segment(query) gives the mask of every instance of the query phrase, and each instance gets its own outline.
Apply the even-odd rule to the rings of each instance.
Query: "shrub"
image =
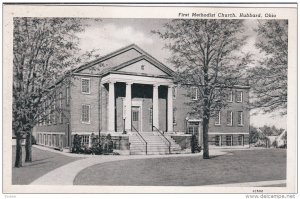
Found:
[[[72,153],[80,153],[82,151],[81,148],[81,137],[77,134],[75,134],[73,138],[73,142]]]
[[[111,136],[109,133],[105,139],[103,139],[103,152],[104,154],[108,154],[113,152],[113,142],[111,138]]]
[[[92,137],[92,144],[91,148],[92,154],[98,155],[102,154],[102,149],[101,142],[99,142],[99,138],[95,137]]]
[[[106,136],[99,136],[95,136],[93,133],[91,136],[91,147],[90,147],[87,145],[82,145],[81,139],[82,140],[81,136],[80,136],[76,134],[73,139],[73,142],[72,153],[76,153],[93,154],[97,155],[106,154],[112,154],[113,152],[113,142],[111,138],[111,135],[109,134]]]
[[[198,145],[198,140],[196,136],[197,135],[192,135],[191,140],[191,151],[192,153],[201,152],[201,146]]]
[[[256,147],[266,147],[266,141],[264,138],[263,140],[259,140],[253,145]]]

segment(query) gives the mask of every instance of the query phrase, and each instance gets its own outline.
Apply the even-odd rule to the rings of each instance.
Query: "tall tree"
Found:
[[[227,105],[227,95],[229,90],[238,84],[244,70],[250,59],[249,55],[238,52],[243,45],[246,38],[243,34],[244,30],[243,25],[243,20],[219,20],[201,19],[197,20],[189,19],[177,19],[165,24],[163,29],[159,30],[153,31],[166,41],[166,48],[173,52],[169,62],[177,68],[178,80],[182,85],[196,86],[199,92],[199,96],[197,101],[192,101],[191,104],[194,112],[202,117],[203,123],[203,159],[209,159],[208,131],[210,117],[215,115],[219,110]]]
[[[78,41],[76,34],[83,31],[85,27],[83,20],[72,18],[14,18],[13,47],[13,121],[12,128],[17,140],[15,167],[22,167],[22,153],[21,140],[26,136],[26,162],[31,162],[32,157],[31,150],[31,142],[32,130],[34,126],[48,117],[45,113],[46,109],[49,115],[56,111],[53,106],[56,101],[55,93],[59,90],[68,79],[67,77],[71,75],[69,71],[81,61],[79,54]],[[58,80],[62,83],[57,84]]]
[[[257,34],[256,46],[265,57],[258,61],[258,66],[254,67],[249,70],[252,88],[253,100],[252,104],[253,108],[257,108],[265,113],[269,113],[275,111],[279,111],[282,115],[286,115],[287,111],[287,82],[288,60],[288,20],[267,20],[263,21],[259,20],[258,22],[259,24],[256,30]]]

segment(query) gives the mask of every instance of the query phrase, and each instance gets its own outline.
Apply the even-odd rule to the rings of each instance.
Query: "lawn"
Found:
[[[64,155],[60,155],[60,154],[47,151],[38,149],[34,147],[32,149],[32,157],[33,159],[31,163],[24,163],[25,157],[25,151],[23,147],[23,167],[19,168],[15,168],[14,166],[15,158],[15,146],[13,146],[12,153],[12,184],[16,185],[20,185],[29,184],[35,180],[48,172],[66,164],[76,160],[81,159],[79,158],[69,157]]]
[[[192,186],[231,183],[279,180],[286,180],[286,150],[282,149],[265,149],[263,150],[248,150],[232,151],[232,155],[225,155],[214,157],[208,160],[203,160],[199,156],[181,157],[174,157],[137,160],[130,160],[107,163],[92,166],[81,171],[76,177],[74,181],[74,185],[100,185],[155,186]]]

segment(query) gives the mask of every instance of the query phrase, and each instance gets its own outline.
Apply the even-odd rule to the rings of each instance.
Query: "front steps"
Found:
[[[171,148],[169,153],[169,144],[166,139],[157,133],[155,132],[140,132],[141,136],[144,138],[147,143],[147,155],[156,155],[163,154],[176,153],[180,153],[181,149],[181,148],[170,136],[166,136],[167,138],[171,143]],[[132,134],[134,135],[129,136],[130,148],[130,154],[133,155],[145,155],[146,153],[146,147],[145,143],[141,137],[136,133]]]

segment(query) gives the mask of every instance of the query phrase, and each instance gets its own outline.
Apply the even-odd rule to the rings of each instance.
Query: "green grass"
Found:
[[[79,158],[69,157],[64,155],[60,155],[60,154],[47,151],[38,149],[34,147],[32,149],[32,162],[30,163],[25,163],[25,153],[24,146],[22,151],[23,157],[23,167],[17,168],[14,167],[15,159],[15,150],[16,150],[15,146],[13,146],[12,153],[12,184],[17,185],[22,185],[29,184],[35,180],[48,172],[66,164],[76,160],[81,159]]]
[[[266,149],[264,150],[248,150],[232,151],[232,155],[224,155],[205,160],[196,156],[190,157],[174,157],[137,160],[129,160],[95,165],[85,169],[78,174],[74,180],[74,184],[79,185],[100,185],[155,186],[192,186],[231,183],[248,182],[276,180],[281,180],[286,179],[286,150],[282,149]]]

